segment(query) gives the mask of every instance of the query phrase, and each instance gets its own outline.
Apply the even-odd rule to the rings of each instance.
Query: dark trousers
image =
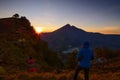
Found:
[[[77,80],[77,77],[78,75],[81,70],[84,70],[84,76],[85,80],[89,80],[89,68],[85,68],[78,66],[77,65],[73,78],[73,80]]]

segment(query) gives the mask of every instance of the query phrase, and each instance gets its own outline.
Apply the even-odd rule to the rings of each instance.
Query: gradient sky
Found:
[[[10,17],[14,14],[17,13],[21,16],[25,16],[30,20],[31,24],[35,27],[39,27],[43,29],[43,31],[47,31],[46,32],[55,30],[69,23],[69,24],[73,25],[90,32],[100,32],[106,34],[120,34],[120,0],[0,0],[0,18],[9,17]]]

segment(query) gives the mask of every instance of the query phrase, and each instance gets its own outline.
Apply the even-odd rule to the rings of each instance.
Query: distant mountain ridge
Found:
[[[108,47],[114,49],[119,49],[120,47],[120,35],[110,35],[98,33],[87,32],[74,26],[72,26],[69,24],[66,25],[54,31],[49,33],[45,33],[41,34],[41,39],[42,39],[48,42],[50,48],[54,49],[55,50],[60,51],[65,50],[69,48],[80,47],[81,44],[85,41],[89,41],[91,44],[92,48],[99,47],[105,47],[103,46]]]

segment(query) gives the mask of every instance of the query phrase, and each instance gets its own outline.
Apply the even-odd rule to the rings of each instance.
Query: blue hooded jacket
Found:
[[[83,44],[83,48],[78,52],[77,57],[78,62],[78,66],[85,68],[89,68],[90,66],[90,61],[94,58],[93,53],[93,51],[89,49],[89,44],[90,43],[86,42]]]

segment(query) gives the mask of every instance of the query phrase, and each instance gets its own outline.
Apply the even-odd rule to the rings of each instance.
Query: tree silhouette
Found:
[[[19,18],[19,13],[18,15],[17,13],[12,16],[12,17],[17,18]]]

